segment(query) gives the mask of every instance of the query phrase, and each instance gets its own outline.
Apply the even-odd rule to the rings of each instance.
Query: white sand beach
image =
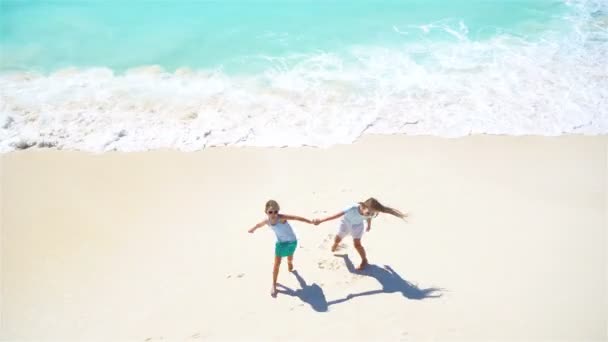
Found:
[[[493,341],[604,341],[608,339],[608,257],[607,252],[608,136],[515,137],[477,136],[455,139],[397,136],[368,136],[355,144],[321,148],[212,148],[196,152],[163,151],[97,154],[33,149],[1,155],[1,257],[0,341]],[[269,198],[280,202],[282,212],[311,218],[329,215],[370,196],[410,214],[407,223],[382,214],[363,238],[371,266],[359,274],[349,267],[360,262],[349,238],[336,257],[329,249],[338,224],[336,220],[317,226],[293,222],[300,243],[295,255],[296,273],[290,274],[284,264],[278,277],[283,289],[276,299],[269,296],[275,237],[267,227],[251,235],[246,230],[264,218],[264,204]]]

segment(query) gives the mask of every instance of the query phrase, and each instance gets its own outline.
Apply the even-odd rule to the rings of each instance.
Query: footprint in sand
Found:
[[[332,234],[328,234],[322,241],[319,245],[319,249],[329,250],[332,245],[333,245],[334,241],[334,235]],[[348,247],[348,245],[344,242],[339,244],[337,250],[341,250]]]
[[[244,277],[245,274],[243,273],[241,273],[235,276],[238,278],[240,278]],[[228,279],[232,278],[232,275],[230,274],[226,276],[226,279]]]
[[[323,269],[336,270],[342,268],[342,264],[337,260],[333,259],[333,260],[324,259],[318,262],[318,267],[319,269]]]

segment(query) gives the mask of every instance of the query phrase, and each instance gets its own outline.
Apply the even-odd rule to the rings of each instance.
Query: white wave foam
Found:
[[[218,70],[204,71],[181,69],[171,73],[154,66],[138,68],[119,75],[106,68],[62,70],[49,75],[20,72],[0,75],[0,151],[39,146],[96,151],[116,150],[132,151],[162,148],[193,150],[217,145],[280,146],[322,146],[352,142],[365,133],[455,136],[481,133],[521,135],[608,134],[608,18],[605,4],[589,10],[589,2],[579,15],[570,19],[575,29],[566,36],[548,35],[539,41],[531,42],[504,34],[489,41],[477,42],[466,39],[467,29],[463,22],[449,29],[458,42],[407,45],[402,48],[358,47],[351,50],[349,59],[329,53],[283,58],[266,58],[271,65],[264,74],[249,76],[230,76]],[[579,2],[571,2],[571,6],[581,6]]]

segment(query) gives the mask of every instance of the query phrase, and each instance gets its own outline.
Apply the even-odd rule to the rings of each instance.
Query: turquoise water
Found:
[[[270,146],[327,146],[355,141],[364,134],[392,134],[452,136],[475,134],[542,135],[581,134],[608,134],[608,0],[277,0],[169,1],[63,0],[29,1],[0,0],[0,152],[36,145],[92,151],[120,150],[129,151],[165,148],[192,150],[221,145]]]
[[[348,61],[352,47],[365,46],[398,48],[413,44],[459,40],[484,41],[502,33],[534,40],[546,33],[560,29],[560,18],[569,10],[562,0],[377,0],[279,0],[257,1],[253,0],[197,1],[116,1],[110,0],[88,1],[27,1],[1,0],[0,47],[2,51],[0,69],[36,70],[47,72],[66,67],[107,67],[119,71],[144,65],[158,65],[169,71],[184,67],[199,69],[212,69],[221,67],[224,72],[256,72],[268,67],[268,58],[287,57],[323,52],[336,54]]]

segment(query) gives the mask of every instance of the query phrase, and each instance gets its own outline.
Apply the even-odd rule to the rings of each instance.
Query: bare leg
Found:
[[[271,291],[271,296],[275,297],[277,294],[277,280],[280,266],[282,257],[276,256],[275,256],[273,272],[273,281]]]
[[[355,249],[356,249],[359,254],[361,258],[361,263],[357,270],[361,270],[365,268],[368,264],[368,263],[365,250],[361,243],[361,239],[353,239]]]
[[[333,246],[331,247],[331,251],[334,252],[337,250],[338,246],[342,239],[340,236],[336,235],[335,237]]]
[[[289,272],[293,272],[294,267],[293,266],[293,255],[291,255],[287,257],[288,265],[288,270]]]

